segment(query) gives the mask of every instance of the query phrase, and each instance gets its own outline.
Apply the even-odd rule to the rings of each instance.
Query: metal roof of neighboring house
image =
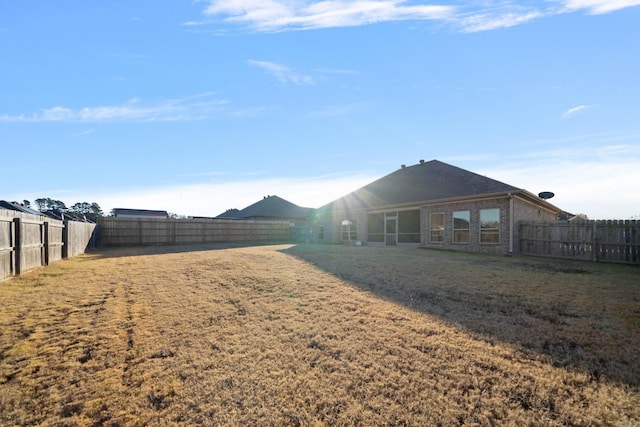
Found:
[[[113,211],[116,216],[120,215],[135,216],[160,217],[164,218],[168,218],[168,212],[163,210],[154,210],[134,209],[118,208],[114,208]]]
[[[515,187],[504,183],[437,160],[427,162],[421,161],[418,165],[408,166],[403,166],[398,170],[320,208],[319,211],[334,209],[343,210],[364,210],[415,203],[420,203],[432,201],[511,192],[523,191]]]
[[[87,219],[84,215],[80,215],[75,213],[65,212],[58,210],[49,210],[41,212],[46,216],[53,219],[62,220],[69,220],[81,222],[94,222]]]
[[[10,202],[2,200],[0,200],[0,207],[2,207],[6,209],[17,211],[33,215],[40,215],[38,216],[44,215],[39,211],[35,210],[17,203]]]
[[[286,200],[274,195],[270,196],[266,196],[261,200],[239,211],[231,214],[235,216],[226,216],[226,218],[244,219],[255,218],[292,219],[303,219],[308,217],[314,212],[314,208],[306,208],[298,206]],[[217,218],[223,218],[221,215]]]

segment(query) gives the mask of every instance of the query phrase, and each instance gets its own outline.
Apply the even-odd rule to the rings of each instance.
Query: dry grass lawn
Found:
[[[595,264],[520,257],[511,258],[414,249],[301,245],[230,247],[212,245],[101,250],[0,283],[0,425],[86,426],[201,425],[596,425],[640,426],[640,269],[636,266]]]

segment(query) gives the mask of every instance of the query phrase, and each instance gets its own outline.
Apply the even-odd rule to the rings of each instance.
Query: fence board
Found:
[[[607,262],[630,263],[640,263],[640,221],[632,220],[598,220],[596,221],[562,222],[550,222],[538,223],[524,222],[520,223],[520,252],[524,254]]]
[[[90,247],[95,246],[94,233],[97,224],[66,220],[64,222],[64,228],[66,228],[68,236],[65,243],[66,247],[66,258],[74,257],[85,252]]]
[[[285,221],[248,220],[184,219],[175,220],[167,219],[136,219],[107,217],[101,219],[99,223],[99,240],[101,245],[112,246],[133,246],[232,242],[280,242],[289,240],[289,222]]]
[[[19,260],[17,273],[25,272],[45,264],[44,247],[44,221],[16,218],[16,234],[19,240],[18,255]]]
[[[4,209],[0,209],[0,280],[4,279],[59,260],[63,258],[77,255],[85,251],[91,238],[95,224],[85,223],[74,221],[61,221],[40,216],[27,214]],[[68,252],[64,250],[68,247],[72,249]]]
[[[0,217],[0,280],[15,275],[15,251],[14,247],[15,231],[14,217]]]
[[[47,246],[45,250],[45,255],[47,256],[46,263],[47,264],[63,259],[63,250],[64,244],[63,237],[64,225],[63,221],[50,219],[45,222],[45,230],[48,234],[46,241],[47,242]]]

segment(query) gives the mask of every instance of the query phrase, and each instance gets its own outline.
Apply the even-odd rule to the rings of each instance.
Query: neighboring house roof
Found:
[[[121,208],[114,208],[113,212],[116,217],[129,217],[152,218],[168,218],[169,216],[168,211],[158,210],[129,209]]]
[[[83,215],[79,215],[74,213],[64,212],[57,210],[49,210],[41,212],[46,216],[53,219],[62,220],[69,220],[81,222],[93,222],[89,220]]]
[[[320,212],[335,210],[365,210],[451,199],[462,199],[477,196],[513,192],[523,192],[523,190],[493,179],[448,164],[437,160],[434,160],[407,167],[403,166],[398,170],[320,208]]]
[[[288,219],[303,219],[309,217],[314,212],[314,208],[306,208],[298,206],[277,196],[266,196],[261,200],[237,212],[231,213],[226,218],[244,219],[257,218]],[[228,211],[221,215],[226,215]],[[223,218],[223,216],[218,216],[218,218]]]
[[[223,213],[215,217],[217,219],[237,219],[239,214],[240,210],[233,208],[235,209],[229,209]]]
[[[41,212],[16,203],[0,200],[0,207],[11,210],[29,214],[41,216],[42,214]]]

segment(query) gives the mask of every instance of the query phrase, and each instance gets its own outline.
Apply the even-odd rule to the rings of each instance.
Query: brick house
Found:
[[[518,221],[533,221],[556,220],[564,211],[527,191],[436,160],[406,167],[403,165],[400,169],[318,209],[313,217],[318,242],[397,246],[408,245],[466,251],[506,254],[518,252]]]

